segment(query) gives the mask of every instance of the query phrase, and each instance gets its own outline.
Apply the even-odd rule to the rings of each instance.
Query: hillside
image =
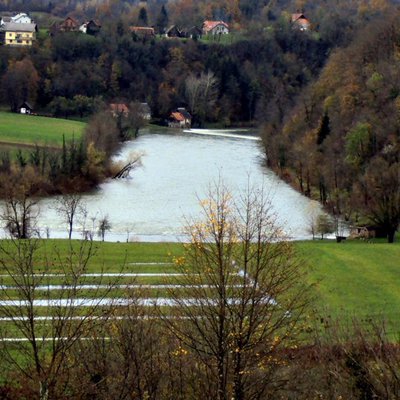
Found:
[[[400,221],[400,127],[399,110],[400,100],[399,25],[398,17],[388,17],[368,24],[347,48],[337,50],[332,54],[317,80],[302,93],[292,111],[287,114],[283,124],[277,129],[267,124],[264,130],[265,145],[269,165],[306,195],[316,198],[322,202],[332,214],[357,224],[369,223],[378,226],[392,242]]]

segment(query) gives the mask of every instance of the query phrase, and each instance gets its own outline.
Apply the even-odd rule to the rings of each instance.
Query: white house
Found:
[[[26,24],[24,23],[30,24],[32,23],[32,19],[25,13],[20,13],[12,17],[11,18],[12,22],[17,23],[21,23]]]
[[[223,21],[204,21],[202,29],[203,30],[203,34],[207,35],[208,34],[216,35],[219,34],[228,34],[229,32],[229,25]]]

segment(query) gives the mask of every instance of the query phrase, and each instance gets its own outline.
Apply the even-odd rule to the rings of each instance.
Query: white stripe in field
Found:
[[[25,307],[29,306],[38,307],[90,307],[113,306],[127,306],[131,305],[146,306],[169,306],[173,307],[178,306],[212,306],[217,305],[217,301],[210,299],[188,298],[180,299],[179,301],[169,298],[139,298],[134,300],[123,298],[109,298],[99,299],[78,298],[74,299],[41,299],[33,300],[31,303],[24,300],[0,300],[0,307]],[[276,301],[270,297],[266,297],[263,301],[264,304],[269,304],[276,305]],[[235,298],[227,299],[227,303],[233,305],[240,302],[240,299]]]
[[[79,276],[86,277],[122,277],[120,278],[129,277],[161,277],[180,276],[184,276],[193,275],[195,274],[179,273],[86,273]],[[53,273],[49,273],[43,274],[37,273],[39,274],[33,274],[33,277],[55,277],[53,278],[60,277],[65,277],[67,274]],[[7,278],[11,276],[4,274],[2,276],[0,273],[0,278]]]
[[[219,130],[219,132],[216,132],[212,130],[200,129],[191,129],[189,130],[184,130],[185,133],[191,133],[201,135],[220,137],[224,137],[235,138],[250,140],[256,141],[260,141],[261,139],[260,137],[247,135],[243,135],[232,133],[227,133],[230,132],[234,132],[231,130],[227,130],[225,131],[226,133],[224,133]]]
[[[101,284],[98,285],[94,284],[86,284],[82,285],[71,286],[67,285],[39,285],[35,287],[35,290],[40,291],[56,291],[72,289],[75,290],[85,290],[108,289],[174,289],[185,288],[202,289],[213,288],[216,286],[208,285],[197,285],[161,284],[142,284],[144,285],[136,284],[122,284],[118,285],[110,284],[111,285]],[[13,286],[0,285],[0,290],[4,291],[7,290],[17,290],[19,287]],[[242,287],[239,285],[230,285],[229,288],[236,287]]]
[[[130,265],[135,265],[146,266],[163,265],[174,265],[174,263],[168,262],[135,262],[131,262],[127,264]]]

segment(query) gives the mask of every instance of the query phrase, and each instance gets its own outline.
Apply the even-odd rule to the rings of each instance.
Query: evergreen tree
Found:
[[[156,24],[158,31],[159,34],[164,33],[168,25],[169,17],[168,19],[168,14],[166,10],[165,5],[162,5],[160,12],[160,13],[157,19]]]
[[[148,19],[147,12],[146,8],[142,7],[143,8],[140,8],[138,19],[138,24],[141,26],[147,26],[148,24]]]

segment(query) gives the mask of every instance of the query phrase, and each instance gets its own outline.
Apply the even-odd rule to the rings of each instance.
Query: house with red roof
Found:
[[[129,109],[127,105],[124,103],[112,103],[109,105],[109,109],[113,117],[123,116],[127,117],[129,113]]]
[[[203,34],[208,35],[215,35],[228,34],[229,32],[229,25],[223,21],[215,21],[205,20],[202,27]]]
[[[184,108],[178,108],[177,110],[171,113],[169,118],[168,125],[169,127],[176,128],[180,128],[182,129],[191,127],[191,124],[192,118],[189,112]]]
[[[294,13],[296,14],[292,14],[291,18],[292,26],[301,31],[308,31],[310,28],[311,24],[309,20],[307,19],[303,13]]]

